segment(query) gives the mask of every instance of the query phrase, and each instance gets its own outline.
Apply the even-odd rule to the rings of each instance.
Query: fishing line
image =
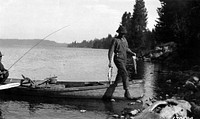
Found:
[[[17,60],[13,63],[13,65],[9,66],[11,67],[7,69],[9,70],[18,62],[29,52],[35,47],[38,45],[44,40],[48,37],[61,30],[69,26],[70,25],[66,26],[65,26],[49,34],[42,39],[36,44],[32,47],[26,52]]]

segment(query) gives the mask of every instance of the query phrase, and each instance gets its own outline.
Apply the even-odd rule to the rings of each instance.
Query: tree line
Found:
[[[69,44],[68,43],[68,47],[72,47],[87,48],[93,48],[104,49],[108,49],[113,38],[111,34],[108,34],[108,36],[106,38],[98,39],[97,38],[93,40],[88,41],[84,40],[83,41],[79,43],[75,41]]]

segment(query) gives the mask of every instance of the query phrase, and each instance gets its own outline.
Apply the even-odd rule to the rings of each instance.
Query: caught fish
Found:
[[[109,84],[113,83],[111,81],[112,77],[113,67],[109,67],[108,74],[108,78]]]
[[[135,73],[136,75],[137,73],[137,67],[136,58],[137,60],[136,56],[137,55],[133,56],[132,55],[133,62],[134,68],[133,66]]]

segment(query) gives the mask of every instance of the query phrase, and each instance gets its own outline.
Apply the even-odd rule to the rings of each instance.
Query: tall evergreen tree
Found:
[[[136,4],[134,5],[133,14],[131,19],[131,23],[129,23],[128,33],[127,35],[127,39],[130,45],[130,47],[135,48],[139,48],[144,46],[145,45],[144,40],[144,32],[146,32],[147,18],[147,11],[145,7],[145,4],[143,0],[136,0]]]
[[[161,8],[158,8],[158,14],[159,16],[156,27],[155,27],[157,39],[158,43],[163,43],[172,41],[179,42],[180,37],[184,37],[184,36],[186,32],[182,30],[186,30],[186,16],[185,11],[187,11],[186,6],[186,0],[160,0],[161,4]]]

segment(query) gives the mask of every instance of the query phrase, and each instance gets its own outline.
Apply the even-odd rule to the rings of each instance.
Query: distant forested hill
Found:
[[[100,39],[96,39],[88,41],[84,40],[83,41],[79,43],[75,41],[69,44],[68,43],[68,47],[72,47],[87,48],[91,48],[104,49],[108,49],[110,45],[113,38],[112,35],[108,34],[109,35],[105,38]]]
[[[19,45],[28,46],[33,46],[37,44],[40,46],[60,46],[64,47],[65,45],[67,48],[67,44],[63,43],[58,43],[54,41],[44,40],[41,41],[41,39],[0,39],[0,46],[21,46]]]

